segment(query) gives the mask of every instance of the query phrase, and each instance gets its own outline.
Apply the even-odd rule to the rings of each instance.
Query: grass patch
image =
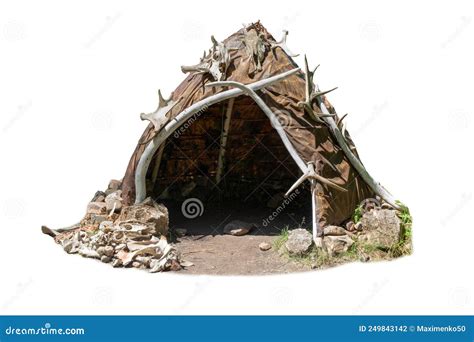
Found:
[[[397,200],[396,203],[400,206],[400,210],[397,211],[397,216],[399,217],[401,226],[401,232],[399,242],[395,244],[390,248],[389,253],[392,257],[398,257],[411,254],[412,250],[411,244],[412,238],[412,226],[413,220],[408,207],[401,202]]]
[[[279,251],[286,242],[288,240],[289,234],[289,230],[287,225],[286,227],[281,230],[279,235],[273,242],[273,246],[276,251]]]
[[[362,205],[360,205],[356,207],[352,216],[352,221],[353,219],[354,224],[358,223],[361,219],[364,213]]]

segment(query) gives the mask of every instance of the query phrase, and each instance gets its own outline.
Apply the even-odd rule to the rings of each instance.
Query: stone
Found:
[[[181,260],[180,262],[180,266],[185,267],[189,267],[194,266],[194,263],[190,262],[191,261]]]
[[[105,246],[104,249],[104,255],[108,257],[112,257],[113,256],[115,252],[113,247],[111,246]]]
[[[101,215],[106,213],[106,203],[102,202],[90,202],[87,207],[87,214],[92,214]]]
[[[225,226],[223,230],[225,234],[228,234],[236,236],[241,236],[246,234],[249,233],[251,229],[255,227],[255,224],[251,223],[249,223],[237,220],[234,220],[229,223]]]
[[[67,240],[63,245],[63,249],[69,254],[73,254],[78,252],[77,246],[78,248],[78,244],[76,241],[72,240]]]
[[[109,256],[103,255],[100,259],[102,262],[107,263],[111,262],[112,260],[113,259]]]
[[[390,248],[394,245],[399,242],[401,234],[401,228],[400,221],[395,210],[381,209],[365,213],[362,217],[360,222],[363,228],[363,234],[359,237],[362,242],[383,248]]]
[[[83,245],[79,250],[78,252],[81,256],[91,258],[95,258],[99,259],[100,257],[96,250],[95,250]]]
[[[97,253],[101,256],[105,255],[105,248],[106,247],[103,246],[99,247],[96,249]]]
[[[115,267],[122,267],[123,265],[122,261],[119,259],[114,259],[112,263],[112,266]]]
[[[304,253],[308,252],[313,242],[312,234],[307,231],[308,230],[302,229],[294,229],[289,232],[288,241],[284,244],[290,254],[299,255],[306,254]]]
[[[386,209],[393,210],[393,207],[389,204],[385,202],[383,204],[382,202],[381,209]]]
[[[355,225],[353,221],[350,221],[346,223],[346,230],[351,231],[351,232],[356,230],[355,227]]]
[[[104,202],[106,196],[105,192],[101,191],[97,191],[94,195],[91,201],[89,202]]]
[[[90,214],[90,220],[92,224],[100,224],[102,222],[107,220],[108,218],[106,214],[101,215],[95,214]]]
[[[122,250],[126,248],[127,246],[127,245],[122,243],[122,244],[117,245],[115,249],[116,250]]]
[[[360,221],[356,223],[354,227],[356,231],[361,231],[363,228],[363,226],[361,222]]]
[[[331,257],[342,254],[342,253],[347,252],[354,242],[348,235],[345,235],[341,236],[325,236],[323,239],[323,243],[325,248],[327,252]]]
[[[340,236],[347,235],[347,231],[343,228],[338,226],[333,225],[329,225],[324,228],[323,233],[324,236]]]
[[[182,237],[186,235],[187,234],[187,230],[182,228],[178,228],[174,230],[176,231],[175,232],[178,237]]]
[[[140,223],[152,228],[152,235],[167,235],[169,224],[169,217],[167,208],[163,205],[157,203],[148,197],[144,202],[123,208],[119,216],[116,221],[116,225],[120,225],[124,223]]]
[[[283,193],[278,193],[274,195],[273,195],[268,201],[266,205],[268,208],[275,209],[280,205],[285,198],[285,194]]]
[[[114,212],[118,212],[121,210],[122,206],[122,198],[121,196],[122,192],[121,190],[117,190],[117,191],[110,193],[105,199],[106,206],[107,210],[107,212],[114,210]]]
[[[121,186],[122,182],[119,180],[113,179],[109,182],[108,186],[108,190],[111,190],[113,192],[119,190]]]
[[[107,221],[102,221],[99,226],[99,229],[104,232],[111,232],[113,230],[114,224],[112,221],[106,220]]]
[[[267,251],[271,249],[272,248],[271,244],[270,244],[266,242],[263,242],[259,244],[259,246],[260,250],[265,251]]]

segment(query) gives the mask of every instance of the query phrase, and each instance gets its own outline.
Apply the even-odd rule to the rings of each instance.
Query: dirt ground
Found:
[[[183,259],[194,263],[194,265],[178,272],[185,274],[239,275],[259,275],[283,273],[297,272],[309,270],[309,267],[284,257],[279,256],[277,251],[273,248],[267,251],[261,251],[258,245],[262,242],[267,242],[271,244],[276,237],[272,236],[253,235],[237,236],[226,235],[204,236],[188,236],[181,238],[177,246],[181,252]]]
[[[227,204],[211,210],[208,206],[203,215],[193,219],[187,219],[181,216],[180,209],[169,204],[171,232],[177,228],[183,228],[187,230],[187,235],[178,238],[174,241],[184,260],[192,262],[194,265],[178,272],[184,274],[240,275],[260,275],[297,272],[310,270],[309,266],[289,259],[284,256],[280,256],[273,246],[273,242],[278,236],[283,228],[293,229],[308,223],[310,219],[310,212],[308,208],[292,208],[277,216],[271,223],[264,225],[263,220],[275,210],[263,207],[255,207]],[[225,225],[234,220],[238,220],[255,224],[257,227],[244,236],[233,236],[222,233]],[[269,251],[260,251],[259,244],[263,242],[271,243],[272,247]]]

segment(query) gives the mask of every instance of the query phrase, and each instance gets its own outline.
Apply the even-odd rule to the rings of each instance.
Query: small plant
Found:
[[[410,254],[411,252],[412,225],[413,220],[408,207],[401,202],[397,200],[396,203],[400,208],[397,212],[397,216],[399,217],[401,226],[401,233],[399,242],[395,244],[390,249],[390,254],[394,257]]]
[[[363,209],[362,205],[358,205],[354,211],[353,216],[352,218],[354,223],[358,223],[361,219],[363,215]]]
[[[280,231],[280,235],[274,240],[273,245],[274,249],[277,251],[279,251],[281,247],[285,244],[288,239],[289,235],[289,230],[287,225],[285,228],[284,228]]]

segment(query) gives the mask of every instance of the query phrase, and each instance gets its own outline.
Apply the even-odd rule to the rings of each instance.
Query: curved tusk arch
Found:
[[[240,89],[250,96],[267,116],[272,121],[286,148],[304,175],[297,181],[298,185],[302,183],[306,179],[308,179],[307,175],[311,174],[313,176],[315,175],[314,166],[310,163],[306,165],[294,148],[287,136],[281,124],[276,116],[273,112],[253,89],[241,83],[230,81],[223,81],[221,82],[215,82],[207,84],[207,86],[233,86]],[[311,186],[312,219],[312,230],[313,240],[317,246],[321,245],[322,226],[320,227],[317,217],[318,207],[316,197],[317,196],[316,189],[316,182],[314,177],[310,180]]]
[[[237,88],[241,90],[251,97],[266,115],[269,118],[291,156],[294,160],[303,173],[306,173],[307,169],[306,163],[300,157],[289,140],[278,118],[266,104],[263,100],[253,89],[248,86],[238,82],[232,81],[221,81],[209,83],[205,86],[229,86]]]
[[[154,138],[149,142],[139,160],[135,174],[135,190],[136,192],[135,203],[141,203],[146,197],[146,174],[151,161],[156,151],[165,140],[188,119],[195,114],[203,112],[212,105],[228,99],[242,95],[244,91],[238,88],[228,90],[208,97],[195,103],[181,112],[160,130]],[[272,77],[249,84],[247,87],[253,91],[260,89],[282,80],[300,71],[300,68],[295,68]]]

